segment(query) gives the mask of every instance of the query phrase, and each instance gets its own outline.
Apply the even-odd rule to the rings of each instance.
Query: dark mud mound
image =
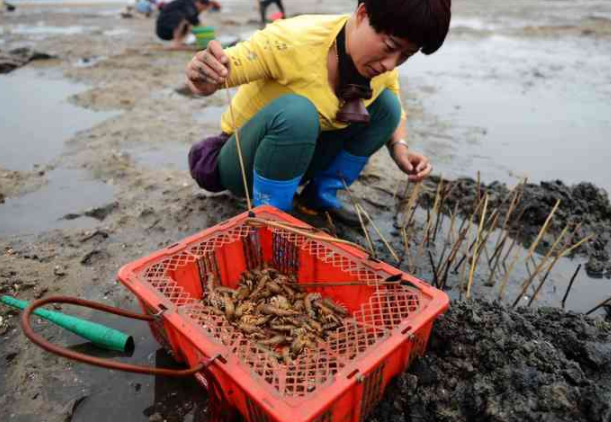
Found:
[[[436,323],[426,356],[413,364],[409,371],[398,378],[387,388],[385,397],[368,420],[380,421],[611,421],[611,324],[602,320],[550,308],[512,310],[499,305],[482,302],[460,302],[452,305],[451,311]]]
[[[511,228],[524,244],[529,245],[535,238],[557,201],[562,200],[553,218],[549,229],[539,245],[539,252],[545,253],[553,243],[556,236],[568,225],[576,230],[571,241],[575,242],[591,234],[594,238],[578,249],[579,253],[586,254],[589,258],[586,268],[590,276],[605,276],[611,278],[611,203],[607,192],[590,183],[583,182],[569,187],[559,180],[537,184],[525,184],[521,198],[511,216]],[[449,187],[449,194],[444,202],[444,210],[448,213],[452,211],[457,203],[461,214],[465,216],[472,216],[477,203],[478,193],[477,181],[469,178],[461,178],[453,181],[444,180],[444,185]],[[487,193],[489,197],[489,210],[499,209],[499,221],[503,221],[509,210],[512,194],[505,184],[494,182],[487,184],[479,184],[479,198]],[[434,202],[436,189],[440,179],[432,176],[426,183],[430,187],[421,197],[422,203],[430,205]]]

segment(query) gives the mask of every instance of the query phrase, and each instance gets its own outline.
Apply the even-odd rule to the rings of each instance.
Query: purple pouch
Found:
[[[230,136],[222,132],[220,135],[212,136],[194,144],[191,148],[188,155],[190,174],[200,187],[210,192],[219,192],[225,190],[220,181],[220,177],[218,169],[218,156],[222,147]]]

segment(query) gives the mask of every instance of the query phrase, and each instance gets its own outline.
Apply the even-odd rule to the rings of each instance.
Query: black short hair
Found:
[[[432,54],[440,48],[444,41],[449,30],[451,15],[451,0],[358,0],[359,4],[364,3],[366,8],[370,23],[376,32],[392,35],[409,41],[419,46],[424,54]]]

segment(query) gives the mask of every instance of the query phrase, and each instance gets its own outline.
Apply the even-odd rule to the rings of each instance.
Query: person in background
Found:
[[[3,0],[0,0],[0,12],[1,12],[6,8],[7,11],[10,12],[14,11],[17,8],[12,4]]]
[[[272,4],[276,4],[281,13],[283,18],[286,17],[285,10],[283,6],[282,0],[259,0],[259,6],[261,17],[261,27],[265,26],[267,22],[266,13],[268,7]]]
[[[190,32],[192,27],[200,24],[199,17],[200,13],[211,8],[220,7],[218,2],[207,0],[174,0],[168,3],[164,3],[157,18],[156,27],[156,34],[161,40],[172,41],[170,48],[179,49],[184,45],[184,40]]]
[[[428,55],[437,51],[443,44],[449,29],[451,14],[451,0],[360,0],[356,10],[350,15],[312,15],[280,20],[255,33],[250,39],[225,50],[215,41],[210,42],[207,49],[196,54],[186,67],[187,82],[194,94],[207,96],[226,86],[241,86],[232,101],[232,111],[226,110],[221,119],[222,133],[194,144],[189,153],[190,172],[200,187],[212,192],[228,190],[239,196],[245,196],[234,131],[239,127],[239,138],[246,171],[247,187],[255,205],[268,204],[285,211],[292,210],[294,198],[300,211],[322,214],[327,211],[335,219],[349,225],[359,225],[358,217],[336,197],[337,192],[356,181],[372,155],[385,145],[397,166],[414,182],[421,181],[431,173],[432,167],[427,157],[409,148],[405,126],[406,115],[401,104],[398,67],[419,52]],[[296,194],[300,185],[306,185],[300,194]]]
[[[156,9],[157,5],[155,0],[138,0],[136,4],[136,11],[148,18],[153,14]]]

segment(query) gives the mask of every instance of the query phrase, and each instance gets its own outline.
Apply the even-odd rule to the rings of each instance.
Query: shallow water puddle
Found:
[[[112,421],[149,421],[149,417],[159,412],[168,420],[204,420],[207,403],[207,392],[193,377],[181,378],[142,375],[103,369],[78,363],[74,363],[74,382],[48,393],[51,400],[62,403],[71,399],[85,397],[83,401],[78,405],[71,418],[72,422],[84,421],[91,422]],[[162,350],[152,335],[147,323],[100,312],[95,312],[89,318],[94,321],[116,329],[134,337],[135,348],[132,354],[119,353],[99,349],[82,339],[66,331],[61,332],[61,344],[67,344],[73,350],[134,365],[182,369],[185,365],[178,364],[169,354]],[[130,301],[124,299],[117,306],[135,312],[143,312]],[[63,311],[72,315],[82,315],[82,311],[70,306]],[[124,293],[126,289],[121,285],[116,285],[116,289]]]
[[[17,70],[7,75],[0,75],[0,91],[3,97],[0,106],[0,166],[12,170],[31,170],[34,164],[47,163],[59,155],[64,142],[81,130],[87,129],[119,113],[116,112],[96,112],[78,107],[69,103],[67,99],[72,95],[87,89],[86,85],[73,83],[56,77],[56,74],[26,68]]]
[[[570,185],[585,180],[611,191],[608,166],[611,148],[609,137],[611,130],[611,90],[608,77],[611,72],[611,65],[601,51],[609,48],[595,43],[583,45],[559,40],[542,41],[513,39],[501,35],[477,40],[450,40],[440,53],[429,57],[416,57],[402,68],[402,75],[407,78],[409,89],[422,94],[423,116],[412,118],[408,125],[413,132],[412,140],[414,148],[430,155],[435,164],[435,171],[451,178],[462,176],[474,177],[479,169],[485,181],[497,180],[514,183],[519,177],[527,175],[532,182],[560,179]]]
[[[6,198],[5,203],[0,206],[0,235],[32,234],[53,229],[76,228],[90,228],[100,224],[98,220],[88,217],[81,217],[72,220],[62,219],[67,214],[81,212],[89,208],[105,205],[113,200],[113,188],[101,182],[88,180],[86,172],[78,170],[57,169],[48,174],[49,183],[37,191],[15,198]]]
[[[91,32],[98,29],[97,27],[71,26],[61,27],[45,25],[44,22],[39,22],[35,25],[19,25],[12,27],[8,27],[5,31],[19,35],[72,35],[81,34],[87,32]]]

